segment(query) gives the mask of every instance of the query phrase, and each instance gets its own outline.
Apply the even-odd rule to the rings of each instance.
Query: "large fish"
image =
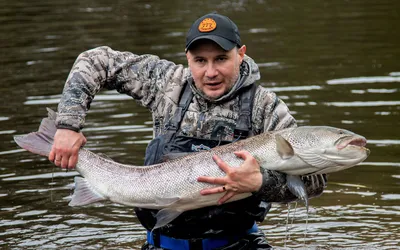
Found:
[[[145,167],[121,164],[107,158],[102,157],[83,148],[79,152],[79,158],[76,169],[83,177],[75,176],[75,190],[69,205],[74,206],[79,206],[105,200],[130,206],[160,210],[157,215],[157,223],[154,228],[164,226],[185,211],[207,206],[216,205],[219,199],[224,194],[201,195],[199,191],[212,185],[198,182],[197,177],[202,176],[223,177],[225,174],[212,159],[212,155],[218,155],[231,166],[238,166],[244,161],[232,153],[241,150],[247,150],[255,157],[263,168],[282,172],[287,174],[287,183],[290,190],[298,197],[302,199],[307,203],[308,198],[304,185],[299,176],[336,172],[353,166],[365,160],[369,154],[369,150],[365,148],[366,138],[346,130],[331,127],[319,126],[303,126],[305,127],[291,128],[262,134],[226,145],[217,147],[210,150],[191,154],[159,164]],[[55,121],[57,114],[48,108],[48,118],[43,119],[38,131],[25,135],[13,137],[18,145],[27,150],[39,155],[48,156],[52,146],[54,135],[56,131]],[[248,197],[252,193],[244,193],[233,197],[230,202]]]

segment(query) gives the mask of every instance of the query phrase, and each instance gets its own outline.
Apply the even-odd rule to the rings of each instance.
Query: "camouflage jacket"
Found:
[[[165,125],[173,116],[178,104],[180,95],[184,88],[185,82],[190,82],[194,96],[177,132],[181,135],[205,139],[209,139],[216,124],[223,122],[226,131],[222,133],[225,137],[220,139],[232,141],[239,110],[238,90],[256,82],[260,77],[258,66],[250,57],[246,56],[240,68],[240,76],[229,93],[211,102],[195,88],[189,69],[153,55],[138,55],[128,52],[120,52],[104,46],[84,52],[78,56],[68,76],[58,108],[57,127],[79,131],[83,128],[86,114],[95,95],[103,88],[113,89],[133,97],[139,104],[150,109],[152,113],[154,125],[153,137],[165,133]],[[267,131],[276,130],[296,126],[296,121],[290,114],[288,109],[284,102],[278,98],[276,94],[258,85],[254,98],[252,114],[252,130],[249,135],[255,135]],[[265,178],[269,178],[268,173],[264,172]]]
[[[57,121],[58,128],[66,128],[78,131],[84,126],[85,116],[94,97],[102,88],[113,89],[131,96],[141,105],[150,109],[153,115],[154,127],[154,137],[164,132],[164,125],[174,114],[181,93],[186,81],[189,81],[195,94],[182,122],[180,131],[183,135],[208,139],[215,125],[221,121],[228,125],[224,140],[230,140],[238,117],[239,106],[237,91],[257,81],[260,77],[258,67],[252,59],[246,56],[241,66],[241,75],[230,92],[215,101],[210,101],[195,89],[189,69],[185,67],[166,60],[162,60],[153,55],[137,55],[127,52],[119,52],[106,47],[100,47],[80,54],[75,62],[66,82],[61,100],[58,107],[59,115]],[[256,90],[253,108],[252,123],[252,134],[295,126],[295,120],[289,113],[287,106],[273,93],[260,86]]]

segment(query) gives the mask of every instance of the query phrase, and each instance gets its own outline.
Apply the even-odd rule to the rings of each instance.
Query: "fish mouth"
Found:
[[[338,140],[337,147],[340,150],[346,148],[347,146],[351,146],[363,148],[367,149],[365,147],[367,143],[367,140],[363,137],[355,137],[357,138],[351,137],[346,137]]]
[[[349,145],[353,145],[361,147],[365,147],[367,143],[366,139],[364,138],[357,138],[352,140],[347,144]]]

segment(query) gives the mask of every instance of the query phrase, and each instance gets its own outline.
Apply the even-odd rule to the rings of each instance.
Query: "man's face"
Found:
[[[212,41],[208,40],[201,40],[191,48],[186,54],[189,66],[197,89],[212,100],[217,99],[229,91],[236,81],[239,75],[239,69],[246,51],[245,45],[238,49],[236,47],[229,51],[223,50],[219,45]]]

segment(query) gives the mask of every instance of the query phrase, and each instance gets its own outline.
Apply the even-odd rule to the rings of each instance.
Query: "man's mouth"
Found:
[[[208,85],[213,86],[221,84],[221,82],[207,82],[204,84]]]
[[[222,84],[222,82],[208,82],[204,84],[207,86],[206,87],[212,90],[215,90],[220,88]]]

